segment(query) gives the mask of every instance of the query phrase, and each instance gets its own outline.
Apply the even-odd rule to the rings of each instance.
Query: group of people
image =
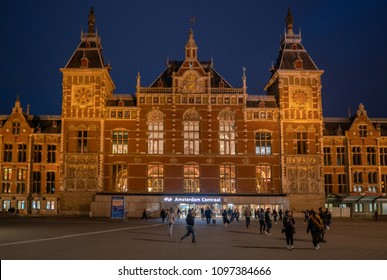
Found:
[[[325,212],[321,207],[317,211],[311,210],[301,211],[305,214],[304,223],[307,223],[306,233],[311,232],[313,246],[317,251],[320,247],[319,243],[326,242],[324,238],[326,231],[330,229],[332,221],[331,213],[326,208]],[[272,214],[270,208],[253,210],[248,207],[246,207],[243,212],[244,218],[245,216],[246,228],[250,228],[252,214],[259,221],[261,234],[271,235],[272,222],[277,223],[276,215]],[[293,212],[287,210],[283,213],[281,209],[277,212],[279,217],[278,221],[282,221],[282,229],[281,233],[285,233],[287,248],[290,250],[294,249],[295,220],[293,216]],[[195,219],[195,213],[194,209],[189,209],[186,218],[186,233],[179,239],[182,240],[192,234],[192,242],[196,244],[196,238],[194,229]],[[171,237],[176,217],[173,207],[167,210],[162,209],[160,215],[163,224],[167,220],[168,226],[168,232]],[[222,215],[223,222],[225,229],[234,219],[239,221],[239,212],[234,210],[230,212],[224,209]],[[208,206],[207,209],[201,212],[201,216],[206,218],[207,224],[210,224],[213,219],[213,213]],[[146,212],[144,209],[143,218],[147,218]]]

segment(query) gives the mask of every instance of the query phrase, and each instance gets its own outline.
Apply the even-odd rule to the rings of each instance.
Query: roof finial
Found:
[[[286,23],[287,33],[289,35],[293,35],[293,19],[292,15],[291,10],[292,9],[288,8],[286,19]]]
[[[88,33],[94,33],[95,21],[94,9],[95,8],[91,7],[90,12],[88,18]]]

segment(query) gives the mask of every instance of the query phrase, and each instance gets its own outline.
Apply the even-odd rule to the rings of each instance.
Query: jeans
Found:
[[[182,240],[187,237],[191,234],[192,234],[192,242],[196,241],[195,240],[195,236],[194,227],[190,225],[187,225],[186,228],[187,229],[187,233],[183,236],[181,237],[181,241]]]

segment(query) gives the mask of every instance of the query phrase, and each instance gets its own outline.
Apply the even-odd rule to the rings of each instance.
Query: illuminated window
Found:
[[[46,192],[47,194],[51,194],[55,193],[55,172],[47,172],[46,175]]]
[[[361,203],[355,203],[354,206],[354,210],[356,213],[360,213],[364,212],[363,208],[363,204]]]
[[[148,154],[164,154],[164,122],[162,112],[157,109],[153,109],[148,115]]]
[[[220,165],[220,192],[223,193],[236,193],[236,178],[235,173],[236,175],[235,169],[235,165],[231,164],[222,164],[224,165]]]
[[[46,210],[55,210],[55,201],[48,200],[47,202],[46,200]]]
[[[387,181],[387,174],[382,174],[381,177],[381,192],[385,194],[386,193],[387,193],[386,187]]]
[[[269,132],[256,132],[255,137],[256,155],[270,155],[272,154],[271,141],[271,133]]]
[[[112,153],[115,154],[127,154],[128,152],[128,132],[126,131],[113,131],[112,140]]]
[[[11,188],[12,172],[12,168],[3,168],[2,171],[2,193],[11,193]]]
[[[220,121],[219,126],[219,145],[220,154],[223,155],[235,155],[236,151],[236,135],[235,118],[235,114],[230,110],[225,110],[220,113],[219,118]]]
[[[41,208],[41,204],[40,200],[32,200],[32,209],[35,210],[40,210]]]
[[[148,166],[148,192],[161,192],[163,191],[164,179],[164,170],[163,165],[151,164],[149,165]]]
[[[26,189],[25,190],[26,186],[27,170],[25,169],[17,169],[17,175],[16,192],[19,193],[24,193]]]
[[[11,201],[9,200],[3,200],[2,205],[3,212],[4,211],[6,211],[11,208]]]
[[[192,192],[196,193],[200,192],[200,179],[199,181],[200,174],[199,169],[199,165],[195,164],[187,164],[189,165],[184,165],[184,192]]]
[[[128,190],[128,186],[127,169],[127,165],[125,164],[114,164],[113,167],[113,181],[114,187],[113,185],[113,190],[119,192],[127,192]]]
[[[189,109],[184,113],[183,120],[183,129],[184,129],[183,133],[184,143],[184,154],[194,154],[196,155],[200,153],[200,130],[199,125],[200,117],[198,113],[195,109]]]
[[[18,200],[17,203],[17,209],[20,210],[18,209],[23,210],[25,209],[25,201],[23,200]]]
[[[256,189],[257,193],[268,193],[272,191],[272,177],[271,166],[269,165],[259,165],[257,166],[256,167]]]

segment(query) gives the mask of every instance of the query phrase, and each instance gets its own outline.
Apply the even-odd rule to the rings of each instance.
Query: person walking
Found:
[[[266,233],[266,229],[265,218],[264,210],[261,208],[258,213],[258,217],[260,225],[260,232],[261,234]]]
[[[294,217],[293,219],[292,213],[290,210],[287,214],[287,215],[283,220],[283,230],[281,230],[285,233],[287,245],[287,248],[290,250],[294,249],[294,246],[293,237],[295,233],[295,225],[294,227],[295,222]]]
[[[321,239],[321,235],[324,228],[323,222],[322,221],[319,216],[315,211],[311,210],[310,212],[308,225],[307,228],[307,233],[311,232],[312,238],[312,242],[315,249],[316,250],[318,250],[320,248],[319,244]]]
[[[145,208],[144,211],[143,211],[141,220],[145,219],[147,222],[148,218]]]
[[[188,213],[186,219],[186,227],[187,233],[180,238],[180,242],[181,241],[187,237],[191,234],[192,234],[192,243],[196,243],[196,240],[194,228],[195,217],[190,208],[188,211]]]
[[[226,209],[224,209],[223,213],[222,211],[223,224],[224,222],[224,226],[226,229],[229,223],[230,225],[230,220],[228,218],[228,213]]]
[[[175,220],[175,215],[172,207],[167,214],[167,218],[168,226],[169,235],[172,236],[172,233]]]
[[[279,217],[278,221],[283,221],[283,212],[281,208],[278,213]]]
[[[246,207],[244,211],[245,220],[246,224],[246,228],[249,228],[250,227],[251,211],[249,207]]]
[[[213,213],[208,206],[207,209],[205,211],[205,215],[207,224],[210,224]]]
[[[265,233],[268,235],[271,235],[270,231],[272,227],[272,220],[270,211],[270,207],[269,209],[268,207],[265,213],[265,217],[266,229]]]
[[[162,220],[162,223],[164,223],[166,216],[166,212],[163,208],[160,213],[160,216]]]

